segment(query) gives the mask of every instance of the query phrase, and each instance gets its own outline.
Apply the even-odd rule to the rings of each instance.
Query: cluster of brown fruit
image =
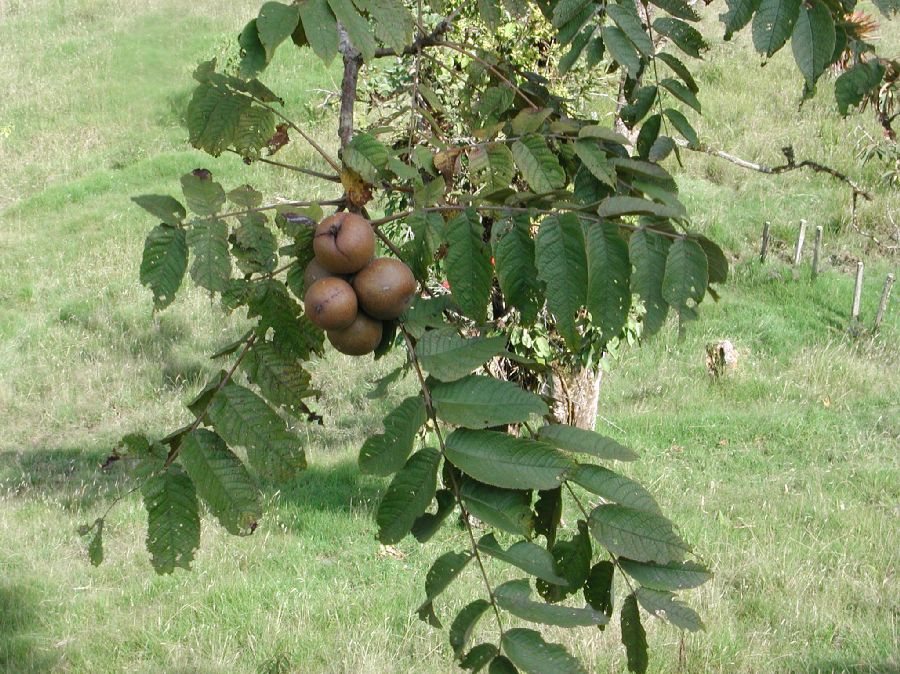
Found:
[[[307,266],[304,277],[306,291],[304,301],[307,315],[314,324],[325,330],[328,340],[341,353],[357,356],[371,353],[382,340],[383,322],[395,319],[407,308],[416,290],[416,281],[409,267],[401,261],[391,258],[374,258],[375,238],[370,222],[359,215],[341,212],[324,219],[317,226],[313,242],[315,257]]]

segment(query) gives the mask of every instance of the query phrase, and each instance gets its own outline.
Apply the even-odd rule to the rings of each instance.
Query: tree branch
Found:
[[[443,37],[450,29],[453,23],[461,11],[464,5],[461,5],[449,15],[441,20],[430,33],[421,35],[414,42],[406,46],[399,54],[395,49],[385,48],[376,49],[375,57],[381,57],[407,55],[412,55],[420,52],[422,48],[440,46]]]
[[[352,44],[346,31],[342,25],[338,22],[339,46],[339,51],[342,55],[343,61],[343,75],[341,85],[341,93],[338,132],[342,149],[348,144],[352,136],[354,121],[354,108],[357,92],[359,71],[362,64],[362,58],[360,53]]]
[[[855,202],[856,196],[861,196],[870,202],[873,198],[871,194],[846,175],[832,168],[811,160],[795,161],[793,149],[790,145],[781,149],[786,159],[786,163],[775,167],[771,167],[749,161],[723,151],[704,146],[692,147],[684,139],[674,139],[677,145],[695,152],[700,152],[723,159],[743,168],[771,175],[777,175],[799,169],[807,168],[815,172],[825,173],[847,184],[853,192]]]

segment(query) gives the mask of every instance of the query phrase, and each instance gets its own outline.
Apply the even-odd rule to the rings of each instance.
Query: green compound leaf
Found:
[[[820,0],[813,0],[810,6],[802,5],[792,33],[791,44],[795,60],[809,87],[814,87],[817,80],[831,61],[835,49],[836,33],[833,18],[827,6]]]
[[[592,566],[583,590],[584,597],[588,604],[595,610],[603,613],[610,618],[613,611],[613,598],[612,594],[615,566],[611,561],[603,560]]]
[[[537,588],[542,597],[549,602],[558,602],[580,590],[588,579],[591,566],[592,550],[590,535],[587,524],[584,520],[578,520],[577,529],[569,538],[557,540],[550,550],[554,560],[556,572],[567,581],[565,586],[547,583],[539,579],[536,583]]]
[[[663,564],[682,561],[691,548],[674,530],[671,522],[660,515],[615,504],[603,504],[592,510],[589,523],[591,532],[596,540],[614,554],[645,562],[655,562]]]
[[[672,123],[675,128],[688,142],[688,146],[692,148],[698,148],[700,144],[697,133],[684,115],[678,110],[671,108],[666,108],[664,112],[666,116]]]
[[[574,148],[577,155],[586,169],[597,179],[615,189],[616,185],[616,177],[615,168],[609,164],[607,154],[595,138],[581,138],[575,141]]]
[[[559,0],[554,6],[552,11],[551,22],[554,27],[559,28],[570,22],[581,14],[594,0]]]
[[[666,564],[644,563],[620,557],[619,562],[622,569],[630,576],[644,587],[662,591],[674,591],[698,587],[710,579],[712,575],[706,567],[696,562],[675,562]]]
[[[196,88],[186,111],[186,119],[191,145],[207,152],[214,157],[218,156],[232,145],[241,122],[241,116],[251,105],[250,99],[245,96],[205,82]]]
[[[525,217],[515,217],[495,222],[491,228],[492,247],[497,277],[502,292],[507,303],[519,311],[522,325],[530,325],[535,321],[542,302],[542,287],[535,263],[535,244],[530,232],[530,221]]]
[[[211,216],[217,214],[222,208],[227,200],[223,187],[217,182],[213,181],[210,172],[205,169],[197,169],[192,172],[183,175],[180,179],[183,193],[189,210],[201,216]]]
[[[460,661],[460,667],[465,670],[475,673],[480,671],[494,661],[498,653],[497,647],[491,643],[482,643],[472,648]]]
[[[487,525],[509,533],[530,538],[534,527],[534,518],[530,506],[531,499],[528,491],[505,489],[484,484],[473,479],[464,479],[460,492],[466,509],[472,515]]]
[[[664,62],[684,83],[694,94],[698,93],[699,88],[693,76],[683,62],[673,55],[665,52],[662,52],[657,55],[657,59]]]
[[[615,26],[604,26],[601,30],[601,35],[605,46],[613,60],[626,70],[630,78],[635,79],[640,74],[642,66],[642,59],[633,44],[621,29]]]
[[[533,133],[513,142],[511,150],[516,164],[529,186],[537,193],[546,193],[565,187],[565,173],[557,158],[550,149],[543,137]]]
[[[703,235],[699,235],[694,237],[697,242],[702,248],[707,258],[708,266],[708,280],[710,284],[715,283],[723,283],[727,281],[729,269],[729,264],[724,252],[718,245]]]
[[[412,449],[416,436],[428,417],[422,396],[417,395],[406,398],[383,419],[385,433],[369,436],[362,446],[358,460],[361,471],[365,473],[385,476],[394,474],[403,467]]]
[[[500,607],[518,617],[531,622],[570,628],[591,626],[605,624],[608,620],[608,616],[590,608],[576,608],[560,605],[554,605],[532,600],[531,595],[531,588],[528,581],[523,579],[508,581],[495,588],[494,593],[495,600]]]
[[[846,116],[850,106],[859,105],[865,97],[880,85],[884,72],[884,67],[877,62],[872,61],[857,64],[839,76],[835,82],[835,98],[837,102],[840,114]]]
[[[620,234],[619,229],[615,224],[606,222],[593,223],[586,228],[588,279],[586,307],[590,313],[593,324],[601,329],[605,339],[610,339],[618,335],[626,323],[631,303],[631,290],[630,286],[631,266],[627,244]]]
[[[680,601],[670,592],[659,591],[641,587],[635,591],[639,604],[650,613],[669,622],[679,628],[692,632],[703,630],[704,625],[699,615],[687,605]]]
[[[237,535],[246,535],[253,532],[262,513],[258,489],[240,459],[230,451],[221,437],[206,429],[198,429],[187,435],[180,445],[179,459],[196,488],[197,492],[223,527],[230,533]]]
[[[257,19],[252,19],[246,25],[238,37],[238,42],[240,49],[239,75],[243,78],[252,78],[258,75],[267,66],[268,60],[265,48],[260,40],[257,24]]]
[[[690,25],[678,19],[667,17],[659,17],[653,21],[653,28],[660,34],[669,38],[685,53],[696,58],[701,58],[701,52],[707,50],[708,46],[700,33]]]
[[[177,566],[187,570],[200,543],[200,522],[198,501],[194,483],[178,466],[172,465],[162,472],[149,478],[142,487],[143,500],[148,516],[147,549],[151,556],[151,563],[157,573],[162,574],[172,573]]]
[[[379,41],[399,54],[403,52],[404,48],[412,42],[413,31],[415,27],[415,20],[410,11],[406,8],[401,0],[368,0],[367,5],[368,10],[373,20],[375,34]]]
[[[577,330],[575,320],[576,313],[585,303],[588,278],[584,234],[581,223],[574,213],[547,216],[541,223],[536,239],[536,260],[539,279],[546,284],[547,304],[557,321],[557,328],[571,349],[577,349],[580,345],[580,336]]]
[[[394,477],[379,505],[376,515],[379,541],[386,545],[398,543],[410,531],[417,518],[424,514],[436,491],[437,470],[441,457],[440,453],[432,448],[424,448],[409,458],[404,466]]]
[[[457,657],[460,657],[466,648],[472,633],[481,617],[492,606],[486,599],[478,599],[471,602],[461,609],[451,625],[449,632],[449,640],[452,648]]]
[[[187,231],[186,240],[194,259],[190,269],[191,277],[196,284],[212,292],[222,292],[226,290],[231,276],[231,260],[228,244],[228,227],[224,221],[216,219],[196,222]]]
[[[480,551],[501,561],[505,562],[549,583],[560,585],[567,585],[567,580],[556,573],[553,556],[549,551],[529,541],[518,541],[505,550],[501,547],[494,534],[490,533],[482,537],[477,544]]]
[[[679,100],[692,108],[698,113],[702,113],[701,104],[695,94],[686,86],[679,81],[672,78],[665,78],[658,83],[673,95]]]
[[[605,218],[615,218],[630,215],[649,215],[664,218],[677,218],[682,216],[681,211],[671,206],[661,204],[638,197],[622,196],[614,196],[606,199],[597,210],[598,215]]]
[[[434,382],[431,392],[437,414],[441,419],[449,423],[476,429],[525,422],[532,414],[542,416],[547,414],[548,409],[546,404],[539,396],[524,390],[514,383],[498,380],[491,377],[476,375],[469,375],[454,382]]]
[[[371,135],[366,133],[357,133],[349,142],[343,150],[343,159],[346,165],[355,171],[368,183],[375,183],[381,171],[386,167],[389,157],[389,152],[386,146]]]
[[[631,593],[626,599],[620,615],[621,637],[622,642],[626,649],[628,671],[634,674],[645,674],[649,663],[648,656],[648,649],[645,631],[641,623],[640,614],[635,594]]]
[[[587,674],[587,672],[578,660],[568,652],[562,644],[546,642],[540,633],[534,630],[523,628],[515,628],[505,631],[501,641],[503,651],[515,666],[527,674]]]
[[[304,32],[310,46],[317,56],[328,65],[334,59],[338,50],[338,36],[336,19],[329,6],[327,0],[307,0],[299,5],[299,11]]]
[[[477,322],[487,321],[487,306],[490,296],[493,272],[491,268],[489,247],[483,240],[484,233],[480,219],[474,209],[468,209],[449,221],[446,226],[446,238],[448,246],[445,267],[453,298],[463,313]]]
[[[353,46],[359,51],[366,62],[371,61],[374,57],[376,46],[375,38],[367,21],[360,13],[351,0],[327,0],[334,15],[344,28]]]
[[[699,21],[701,16],[689,5],[681,0],[651,0],[651,3],[664,10],[673,16],[688,21]]]
[[[467,429],[456,429],[446,439],[446,455],[449,460],[467,474],[484,483],[510,489],[551,489],[559,486],[569,471],[573,470],[575,466],[562,452],[545,443],[524,438],[518,438],[496,431],[475,431]]]
[[[753,42],[757,51],[769,58],[782,47],[791,35],[800,10],[801,0],[761,0],[759,7],[753,18],[752,29]]]
[[[647,57],[651,57],[655,51],[649,35],[638,16],[633,3],[624,4],[607,4],[606,8],[607,14],[622,31],[641,54]]]
[[[735,33],[739,31],[749,23],[760,4],[760,0],[725,0],[728,8],[727,12],[719,15],[719,19],[725,26],[724,40],[729,41]]]
[[[245,446],[250,464],[263,476],[278,482],[290,480],[300,471],[306,468],[306,458],[298,436],[288,430],[283,419],[254,392],[231,381],[215,394],[207,411],[208,417],[218,433],[230,446]]]
[[[435,499],[437,505],[434,513],[426,513],[418,517],[411,528],[411,533],[419,543],[424,543],[430,540],[440,528],[445,520],[455,508],[456,502],[451,491],[447,489],[442,489],[437,491]]]
[[[640,229],[631,235],[629,243],[630,257],[634,266],[632,277],[632,290],[643,300],[646,310],[644,318],[644,335],[648,337],[658,332],[664,323],[668,312],[669,306],[663,296],[662,288],[666,259],[671,242],[667,237],[646,229]]]
[[[563,450],[591,455],[601,459],[625,461],[632,461],[637,459],[638,455],[632,450],[614,440],[593,431],[560,424],[542,426],[538,432],[538,438]]]
[[[276,280],[270,279],[255,283],[245,301],[248,305],[247,318],[259,317],[256,333],[264,338],[270,329],[274,334],[274,344],[280,350],[301,359],[306,359],[313,353],[321,354],[324,337],[324,332],[312,324],[302,311],[298,303],[292,298],[283,284]]]
[[[271,342],[258,340],[246,354],[240,364],[251,382],[258,386],[268,401],[277,406],[293,411],[301,407],[302,400],[315,394],[314,390],[310,389],[310,375],[302,366],[298,359],[284,352]]]
[[[297,27],[300,17],[298,5],[289,5],[278,2],[267,2],[262,5],[256,21],[256,25],[260,41],[264,48],[267,61],[271,61],[277,47],[285,40],[289,38]]]
[[[490,143],[485,145],[478,145],[468,152],[469,165],[475,184],[482,186],[484,195],[509,187],[515,174],[515,166],[512,153],[505,143]]]
[[[579,485],[590,492],[610,501],[639,510],[661,514],[661,510],[653,497],[645,488],[635,481],[600,466],[589,464],[579,464],[576,470],[568,476],[569,480]]]
[[[416,610],[419,618],[440,629],[441,625],[433,609],[433,600],[445,590],[462,571],[471,560],[473,556],[470,551],[463,552],[447,552],[437,558],[430,568],[426,575],[425,583],[426,601]]]
[[[680,238],[673,243],[666,259],[665,273],[662,285],[662,294],[665,301],[677,310],[682,320],[693,317],[695,309],[688,302],[699,303],[705,294],[708,283],[708,266],[707,259],[702,247],[696,241]]]
[[[647,114],[655,102],[659,88],[655,85],[642,86],[635,92],[630,100],[629,104],[623,107],[620,114],[622,121],[629,129],[633,129]]]
[[[152,291],[155,310],[161,310],[168,306],[174,299],[183,279],[187,266],[188,250],[185,233],[183,229],[162,223],[153,228],[146,238],[140,270],[140,282]]]
[[[164,223],[174,226],[178,225],[183,221],[186,216],[186,211],[184,206],[171,196],[163,195],[148,194],[136,196],[131,199],[136,204],[156,217]]]
[[[442,328],[442,329],[427,331],[418,342],[415,350],[424,369],[437,379],[445,382],[454,381],[468,375],[473,370],[492,358],[505,351],[506,339],[505,334],[492,337],[462,337],[454,328]]]

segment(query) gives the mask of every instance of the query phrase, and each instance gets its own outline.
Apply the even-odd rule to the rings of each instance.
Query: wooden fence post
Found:
[[[851,313],[851,322],[855,322],[858,321],[860,310],[860,305],[863,279],[864,265],[862,261],[857,262],[857,269],[856,278],[853,301]]]
[[[877,331],[884,317],[885,312],[887,308],[893,283],[894,283],[895,277],[893,273],[889,273],[886,277],[881,297],[874,324],[873,331]]]
[[[815,279],[819,272],[819,267],[823,234],[823,226],[816,226],[815,234],[814,251],[812,265],[812,278]]]
[[[769,240],[770,222],[765,220],[763,229],[761,246],[760,251],[760,263],[765,262],[765,258],[766,258]]]
[[[798,235],[793,262],[795,266],[800,263],[802,256],[802,251],[805,239],[806,230],[807,224],[806,220],[802,219],[800,221],[800,229]]]

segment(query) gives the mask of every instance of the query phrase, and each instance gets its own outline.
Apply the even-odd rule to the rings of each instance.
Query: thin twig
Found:
[[[197,414],[195,421],[189,426],[185,433],[186,436],[197,430],[203,421],[216,396],[230,381],[242,361],[257,339],[257,334],[252,331],[243,348],[231,367],[213,391],[208,402],[200,414]],[[178,454],[180,448],[180,444],[171,448],[162,469],[168,468],[174,461]]]
[[[476,542],[468,511],[462,499],[459,484],[452,470],[447,472],[449,476],[451,489],[461,513],[470,542],[473,555],[480,569],[483,581],[488,593],[490,603],[493,607],[501,637],[503,636],[503,623],[499,608],[495,600],[494,593]],[[429,418],[433,424],[442,456],[446,459],[446,447],[434,408],[431,393],[418,360],[411,337],[402,322],[399,327],[403,334],[408,353],[418,378]]]
[[[344,203],[344,199],[327,199],[325,200],[289,200],[272,203],[256,207],[221,213],[210,216],[206,216],[189,220],[183,223],[184,226],[215,220],[241,216],[276,209],[280,207],[307,207],[315,205],[340,205]]]
[[[444,41],[437,43],[437,46],[443,46],[458,52],[478,62],[491,71],[526,102],[531,108],[541,108],[515,84],[494,66],[484,59],[473,52],[470,51],[463,46],[453,42]]]
[[[269,104],[258,99],[254,98],[259,105],[266,108],[286,123],[307,141],[339,175],[341,172],[341,165],[334,159],[310,136],[301,128],[277,109]]]
[[[250,162],[259,162],[287,169],[293,171],[332,182],[341,183],[340,176],[321,172],[306,168],[273,160],[263,157],[257,157],[255,158],[250,158]],[[239,152],[232,150],[231,151],[241,156]]]
[[[634,588],[629,578],[620,564],[618,559],[614,554],[604,547],[604,548],[609,555],[614,565],[618,568],[630,591],[633,593],[635,592]],[[585,517],[585,521],[588,522],[590,517],[581,501],[576,494],[567,479],[565,483],[568,490],[579,509]]]

